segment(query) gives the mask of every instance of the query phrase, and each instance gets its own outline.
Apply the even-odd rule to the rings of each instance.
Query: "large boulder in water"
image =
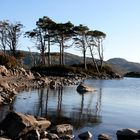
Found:
[[[82,82],[78,85],[77,90],[79,93],[92,92],[96,91],[96,89],[94,89],[94,88],[84,84]]]

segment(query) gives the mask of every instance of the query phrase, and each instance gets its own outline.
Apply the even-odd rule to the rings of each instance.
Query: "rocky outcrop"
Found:
[[[94,89],[94,88],[84,84],[82,82],[78,85],[77,90],[79,93],[92,92],[96,91],[96,89]]]

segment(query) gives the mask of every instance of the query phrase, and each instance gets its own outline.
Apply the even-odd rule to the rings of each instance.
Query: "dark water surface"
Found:
[[[14,102],[11,106],[5,106],[2,108],[0,108],[0,118],[2,118],[5,110],[11,109],[16,111],[37,116],[42,116],[48,118],[49,120],[53,120],[53,124],[69,123],[74,126],[74,132],[76,136],[80,133],[87,130],[91,132],[96,140],[98,135],[101,133],[106,133],[112,136],[114,140],[116,140],[116,130],[124,128],[131,128],[140,129],[140,78],[125,78],[121,80],[85,80],[85,83],[97,89],[97,91],[93,93],[79,94],[76,90],[76,86],[65,87],[54,90],[46,89],[40,89],[25,91],[17,95]]]

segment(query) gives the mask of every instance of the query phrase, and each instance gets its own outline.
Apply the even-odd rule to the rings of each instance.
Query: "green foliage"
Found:
[[[3,65],[8,68],[13,68],[17,67],[17,59],[16,61],[15,57],[5,54],[0,54],[0,65]]]
[[[87,68],[85,71],[84,66],[84,64],[73,64],[75,65],[68,66],[56,65],[48,67],[44,66],[39,66],[31,68],[32,71],[39,72],[41,74],[48,75],[57,76],[55,75],[60,76],[78,75],[84,76],[87,75],[96,76],[98,75],[96,70],[95,66],[94,66],[91,64],[87,64]],[[111,74],[113,73],[111,68],[108,66],[103,66],[102,71],[102,73],[107,74]]]

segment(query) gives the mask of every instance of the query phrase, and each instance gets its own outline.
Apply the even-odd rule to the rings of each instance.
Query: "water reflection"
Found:
[[[77,129],[87,125],[97,125],[101,122],[102,118],[100,114],[101,108],[102,90],[100,89],[98,93],[92,93],[80,94],[76,92],[76,87],[58,87],[60,88],[54,90],[50,89],[38,89],[31,91],[31,90],[18,94],[14,102],[10,107],[10,109],[12,109],[18,112],[20,112],[29,114],[37,116],[41,116],[46,118],[52,121],[52,125],[64,123],[69,123],[71,124]],[[1,114],[4,114],[1,110],[2,113],[0,113]]]

